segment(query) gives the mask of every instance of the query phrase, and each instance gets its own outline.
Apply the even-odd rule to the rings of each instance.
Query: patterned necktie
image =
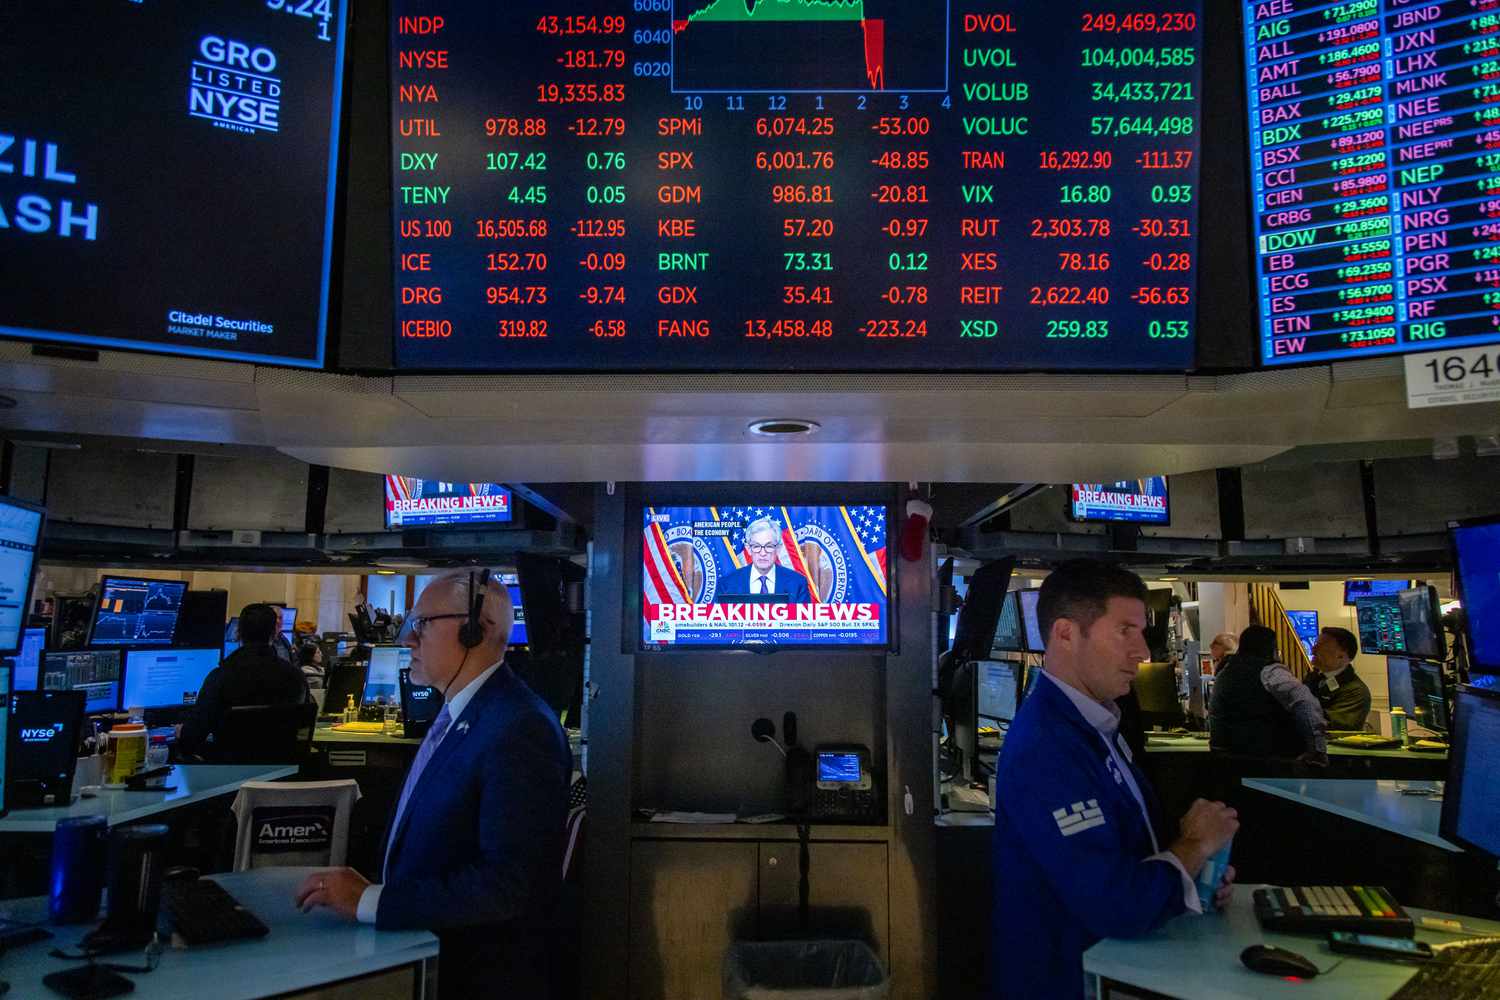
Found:
[[[392,822],[390,839],[388,840],[383,868],[383,880],[390,861],[390,850],[410,798],[425,767],[430,760],[452,720],[448,707],[445,703],[415,757],[398,802],[398,807]]]
[[[764,575],[759,576],[760,589],[759,594],[769,594],[767,577]]]

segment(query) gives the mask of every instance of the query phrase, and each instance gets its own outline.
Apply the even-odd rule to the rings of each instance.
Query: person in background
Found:
[[[994,997],[1024,1000],[1084,997],[1083,952],[1103,937],[1141,937],[1181,913],[1202,911],[1194,876],[1239,828],[1235,811],[1217,802],[1196,800],[1175,830],[1164,823],[1152,787],[1121,738],[1115,699],[1125,694],[1148,650],[1145,639],[1147,589],[1139,577],[1122,567],[1093,560],[1073,560],[1058,566],[1043,582],[1036,611],[1045,641],[1043,671],[1012,723],[997,764],[994,840],[994,890],[990,959]],[[1220,907],[1229,899],[1234,870],[1228,867],[1214,899]]]
[[[1320,704],[1330,729],[1362,732],[1371,708],[1372,696],[1369,688],[1357,675],[1351,663],[1359,651],[1358,641],[1354,634],[1344,628],[1331,626],[1322,629],[1312,648],[1314,672],[1305,681]]]
[[[439,577],[419,596],[400,638],[411,650],[411,681],[440,689],[446,699],[409,770],[389,828],[380,880],[372,884],[352,868],[330,869],[309,874],[297,891],[294,902],[305,911],[321,906],[379,929],[428,929],[440,941],[439,1000],[493,995],[541,1000],[551,995],[546,970],[546,939],[540,930],[561,887],[571,759],[568,743],[553,712],[503,662],[514,613],[506,589],[488,575],[457,573]],[[478,635],[463,636],[474,599],[479,601]]]
[[[1238,652],[1238,640],[1230,633],[1226,632],[1216,635],[1209,645],[1209,652],[1212,659],[1214,675],[1216,675],[1226,657]]]
[[[214,738],[229,710],[235,707],[296,704],[309,699],[308,685],[300,669],[278,655],[272,647],[272,639],[279,637],[279,610],[268,604],[252,604],[241,610],[238,627],[241,646],[206,676],[191,715],[185,723],[177,746],[178,754],[212,758]]]
[[[298,649],[298,658],[299,668],[307,682],[309,689],[318,690],[325,686],[325,670],[324,657],[320,644],[310,640],[303,640]]]
[[[1326,767],[1326,726],[1322,709],[1309,688],[1297,680],[1277,658],[1275,632],[1265,626],[1251,625],[1242,632],[1236,645],[1237,652],[1226,656],[1217,668],[1210,710],[1210,742],[1213,749],[1260,757],[1297,757],[1301,762]]]

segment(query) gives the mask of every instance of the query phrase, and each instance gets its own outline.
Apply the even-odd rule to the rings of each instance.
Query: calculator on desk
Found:
[[[860,823],[872,822],[878,818],[879,806],[875,784],[870,767],[870,750],[862,745],[850,744],[821,744],[815,750],[816,779],[811,809],[812,818],[826,821]]]

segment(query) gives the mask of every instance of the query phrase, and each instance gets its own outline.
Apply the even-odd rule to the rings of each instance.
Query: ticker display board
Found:
[[[345,0],[231,0],[209,4],[172,0],[83,0],[71,3],[11,4],[0,19],[0,262],[0,336],[312,367],[323,364],[332,247],[337,128],[342,76]]]
[[[409,369],[565,370],[1190,369],[1194,362],[1202,32],[1201,2],[1105,1],[1051,5],[950,0],[586,0],[557,4],[392,0],[390,24],[397,366]]]
[[[1262,360],[1269,365],[1405,352],[1493,342],[1500,338],[1500,2],[1493,0],[1347,0],[1339,3],[1273,0],[1244,4],[1251,166]]]

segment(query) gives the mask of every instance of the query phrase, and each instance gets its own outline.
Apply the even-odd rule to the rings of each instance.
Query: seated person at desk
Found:
[[[560,889],[571,761],[568,743],[552,711],[502,662],[514,614],[506,589],[482,572],[441,576],[423,591],[403,629],[402,642],[412,649],[410,676],[414,684],[435,686],[444,692],[445,703],[415,756],[397,804],[385,847],[382,879],[373,885],[350,867],[310,874],[297,891],[295,902],[305,910],[321,906],[380,929],[427,929],[440,938],[440,998],[491,996],[547,998],[545,939],[537,932]]]
[[[1354,634],[1340,627],[1327,627],[1322,629],[1312,649],[1315,672],[1307,678],[1306,683],[1322,707],[1329,729],[1364,732],[1372,701],[1371,691],[1356,673],[1351,663],[1359,650],[1357,639]]]
[[[715,592],[716,599],[728,596],[774,594],[786,595],[791,604],[812,603],[811,591],[806,578],[788,565],[778,565],[778,556],[783,547],[780,525],[766,518],[762,518],[751,523],[746,529],[746,547],[752,563],[726,574]]]
[[[304,640],[298,650],[298,658],[299,668],[307,682],[310,689],[322,689],[325,685],[324,655],[321,648],[316,642]]]
[[[1057,567],[1043,582],[1036,612],[1045,644],[1043,672],[1011,726],[997,765],[994,846],[995,888],[990,956],[996,998],[1079,998],[1084,995],[1083,952],[1104,937],[1140,937],[1183,912],[1201,910],[1194,879],[1205,862],[1233,836],[1238,827],[1235,811],[1220,803],[1195,800],[1174,837],[1150,785],[1121,738],[1115,699],[1125,694],[1148,650],[1144,637],[1147,590],[1140,578],[1122,567],[1093,560],[1074,560]],[[1228,868],[1216,899],[1227,902],[1234,871]]]
[[[247,706],[298,704],[309,699],[308,687],[300,669],[278,656],[272,647],[273,637],[278,637],[279,611],[268,604],[252,604],[242,610],[239,620],[240,647],[206,676],[190,717],[184,725],[177,748],[179,754],[212,757],[212,740],[230,709]]]
[[[1251,625],[1242,632],[1237,643],[1238,652],[1226,656],[1217,668],[1210,710],[1210,743],[1213,748],[1231,753],[1264,757],[1296,757],[1304,763],[1326,765],[1326,727],[1322,708],[1308,687],[1300,682],[1277,660],[1275,632],[1266,626]]]

